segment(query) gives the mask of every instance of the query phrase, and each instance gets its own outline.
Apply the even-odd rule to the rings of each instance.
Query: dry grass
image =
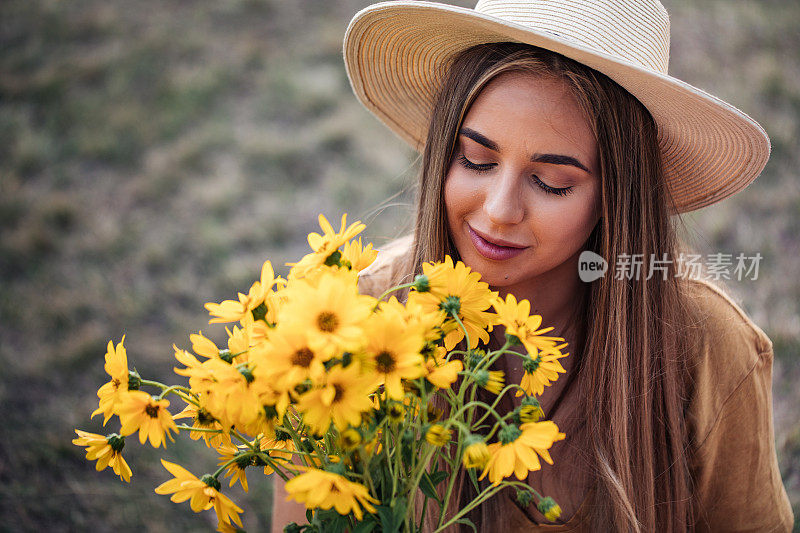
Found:
[[[6,422],[0,438],[0,531],[135,530],[151,531],[211,529],[209,520],[154,494],[152,488],[166,478],[153,451],[133,444],[126,452],[135,471],[132,484],[124,487],[110,472],[96,473],[70,441],[72,428],[101,429],[86,418],[95,405],[94,391],[103,380],[102,356],[106,342],[126,334],[130,360],[153,375],[168,379],[172,368],[170,344],[187,345],[186,332],[209,328],[201,303],[221,299],[249,285],[265,256],[280,264],[298,257],[320,211],[336,219],[343,210],[370,223],[368,237],[379,244],[403,232],[409,217],[414,155],[360,107],[351,95],[341,61],[341,38],[350,16],[369,2],[362,0],[231,0],[227,1],[125,0],[6,0],[0,4],[0,364],[0,397]],[[766,126],[773,140],[774,154],[763,176],[744,194],[686,218],[700,251],[760,252],[765,256],[759,281],[734,284],[751,316],[776,340],[775,398],[776,432],[782,471],[797,514],[800,503],[800,426],[797,421],[800,333],[800,190],[796,174],[800,133],[800,7],[794,2],[707,0],[665,1],[673,21],[673,73],[748,110]],[[233,492],[248,507],[247,528],[262,531],[268,523],[269,485],[260,481],[247,496]],[[211,467],[213,457],[190,458],[187,446],[175,445],[167,454],[202,471]]]

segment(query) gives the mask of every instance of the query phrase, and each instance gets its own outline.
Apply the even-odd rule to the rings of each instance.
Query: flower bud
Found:
[[[554,499],[548,496],[541,499],[538,504],[538,508],[539,512],[543,514],[548,521],[554,521],[560,517],[561,513],[561,509],[559,505],[554,501]]]
[[[201,477],[201,481],[210,487],[216,490],[220,490],[221,486],[220,482],[216,478],[210,474],[206,474]]]
[[[516,495],[517,500],[519,504],[523,507],[528,507],[533,501],[533,494],[528,490],[517,490]]]
[[[355,428],[350,428],[341,433],[340,437],[342,448],[348,451],[352,451],[357,448],[362,441],[362,436]]]
[[[470,435],[467,439],[467,444],[463,452],[462,462],[465,468],[484,468],[490,457],[489,449],[485,442],[479,437],[475,435]]]
[[[502,390],[504,386],[504,372],[500,371],[490,371],[482,369],[473,374],[477,384],[488,391],[494,394],[499,394]]]
[[[415,290],[419,292],[429,292],[430,288],[429,278],[424,274],[420,274],[415,277],[412,287]]]
[[[425,438],[430,445],[440,447],[450,443],[451,431],[440,424],[434,424],[426,431]]]

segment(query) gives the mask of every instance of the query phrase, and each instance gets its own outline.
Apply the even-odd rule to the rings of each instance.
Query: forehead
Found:
[[[571,89],[564,81],[557,78],[538,76],[530,73],[510,72],[499,75],[490,81],[478,95],[465,117],[463,125],[477,131],[498,144],[500,151],[520,149],[538,153],[563,153],[567,155],[581,155],[588,159],[595,159],[596,143],[592,128]]]

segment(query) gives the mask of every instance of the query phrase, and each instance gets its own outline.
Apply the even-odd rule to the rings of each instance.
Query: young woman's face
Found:
[[[599,218],[600,186],[596,140],[576,100],[564,82],[522,73],[505,73],[492,80],[477,97],[467,114],[458,135],[453,159],[447,172],[444,191],[449,230],[462,260],[494,288],[523,289],[542,275],[569,268],[577,278],[577,258]]]

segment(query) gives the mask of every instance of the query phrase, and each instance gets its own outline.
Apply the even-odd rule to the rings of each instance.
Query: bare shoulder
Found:
[[[388,243],[379,249],[377,258],[371,265],[359,274],[359,287],[362,293],[369,294],[376,297],[392,285],[405,281],[400,278],[409,267],[413,241],[413,235],[406,235]]]

